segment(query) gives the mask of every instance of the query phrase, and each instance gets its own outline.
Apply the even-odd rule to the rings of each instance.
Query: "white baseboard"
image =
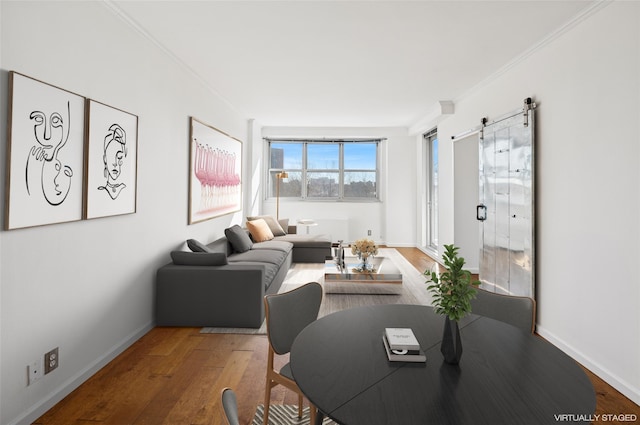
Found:
[[[112,347],[109,351],[72,377],[55,390],[49,395],[7,425],[30,425],[74,390],[123,352],[135,342],[152,329],[155,325],[152,321],[137,330]]]
[[[418,249],[440,264],[442,264],[442,260],[439,255],[439,254],[436,250],[426,247],[417,247]]]
[[[602,379],[636,404],[640,405],[640,389],[635,387],[624,379],[611,372],[605,367],[595,362],[578,350],[558,338],[552,333],[537,325],[536,331],[539,335],[574,359],[583,366]],[[631,412],[606,412],[604,413],[616,414],[633,413]]]

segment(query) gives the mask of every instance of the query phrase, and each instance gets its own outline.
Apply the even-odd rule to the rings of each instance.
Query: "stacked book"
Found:
[[[386,328],[382,338],[389,361],[412,362],[426,362],[426,355],[422,350],[411,328]]]

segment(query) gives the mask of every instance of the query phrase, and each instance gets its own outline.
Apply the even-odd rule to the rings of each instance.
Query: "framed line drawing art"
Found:
[[[86,103],[87,115],[86,159],[85,208],[84,218],[89,219],[117,215],[136,213],[137,191],[138,116],[129,113],[90,99]]]
[[[84,129],[85,98],[76,94],[18,73],[12,70],[9,74],[9,107],[5,201],[5,230],[82,220],[83,193],[82,189],[83,173]]]
[[[189,186],[189,224],[192,224],[241,210],[242,198],[241,182],[242,170],[242,142],[224,133],[217,129],[191,117],[190,128],[190,163]]]

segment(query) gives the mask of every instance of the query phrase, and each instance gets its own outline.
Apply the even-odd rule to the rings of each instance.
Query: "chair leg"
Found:
[[[302,394],[299,393],[298,396],[298,419],[301,419],[303,415],[303,398]]]
[[[310,412],[310,424],[312,425],[316,425],[317,410],[314,405],[310,404],[310,408],[309,406]]]
[[[264,425],[268,425],[268,421],[270,405],[271,386],[271,382],[269,378],[267,378],[265,393],[264,411],[263,422]]]

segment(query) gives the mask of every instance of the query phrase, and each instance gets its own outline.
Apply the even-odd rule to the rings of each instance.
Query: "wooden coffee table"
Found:
[[[335,259],[329,259],[325,260],[324,287],[326,293],[384,293],[396,294],[402,291],[402,284],[403,278],[401,273],[391,259],[383,256],[376,256],[369,260],[369,264],[373,265],[374,270],[365,272],[355,270],[361,262],[357,257],[351,256],[345,257],[345,266],[340,268]]]

